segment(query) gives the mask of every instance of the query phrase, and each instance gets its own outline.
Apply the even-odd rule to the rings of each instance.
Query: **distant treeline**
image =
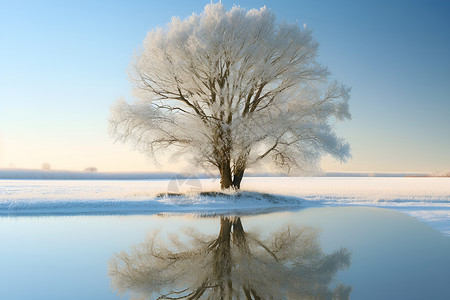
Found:
[[[118,173],[110,173],[82,171],[47,170],[12,169],[0,169],[0,179],[41,179],[45,180],[49,179],[58,180],[135,180],[158,179],[171,179],[175,177],[184,178],[192,177],[189,175],[178,174],[173,172],[166,172],[140,173],[136,172]],[[199,175],[200,178],[207,177]]]
[[[213,178],[219,176],[216,174],[193,174],[170,172],[116,172],[112,173],[102,172],[78,171],[52,170],[15,169],[0,169],[0,179],[39,179],[46,180],[50,179],[57,180],[145,180],[158,179],[189,178],[193,177],[200,178]],[[450,177],[450,171],[445,172],[434,173],[390,172],[325,172],[308,176],[329,177]],[[282,177],[287,176],[277,173],[266,173],[248,172],[248,177]]]

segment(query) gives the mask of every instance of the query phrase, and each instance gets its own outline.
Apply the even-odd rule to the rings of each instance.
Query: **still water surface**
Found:
[[[450,299],[450,238],[406,215],[386,209],[347,207],[333,208],[314,208],[290,212],[283,212],[254,216],[199,217],[189,215],[66,216],[50,217],[0,217],[0,299],[127,299],[133,296],[155,299],[164,294],[168,297],[195,296],[205,297],[240,293],[241,300],[246,297],[302,299],[314,295],[316,299],[339,298],[344,299],[349,295],[351,299]]]

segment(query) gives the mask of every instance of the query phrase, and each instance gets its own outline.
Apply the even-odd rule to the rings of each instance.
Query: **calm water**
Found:
[[[257,216],[202,218],[189,215],[163,216],[89,216],[0,218],[0,299],[127,299],[132,295],[149,296],[151,300],[172,292],[170,296],[199,295],[204,297],[238,291],[244,299],[246,294],[251,296],[300,299],[310,295],[320,295],[326,299],[338,294],[343,298],[350,292],[350,299],[450,299],[450,238],[404,214],[388,210],[371,208],[335,208],[313,208],[292,212],[276,213]],[[125,292],[121,298],[117,292]]]

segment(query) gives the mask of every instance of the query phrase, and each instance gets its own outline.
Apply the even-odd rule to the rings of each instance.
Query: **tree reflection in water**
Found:
[[[350,254],[348,250],[341,249],[331,254],[325,254],[319,244],[317,230],[310,227],[287,226],[273,233],[268,237],[263,239],[258,234],[244,232],[240,217],[221,217],[220,222],[220,232],[218,237],[207,236],[194,230],[186,232],[189,242],[181,241],[177,235],[170,236],[168,245],[155,233],[144,243],[132,248],[130,252],[121,252],[109,261],[109,275],[115,289],[122,294],[130,290],[135,299],[320,299],[348,299],[352,288],[341,284],[332,289],[329,286],[338,270],[347,268],[350,264]]]

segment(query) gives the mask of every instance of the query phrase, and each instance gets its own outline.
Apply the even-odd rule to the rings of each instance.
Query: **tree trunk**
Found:
[[[230,164],[229,164],[224,163],[219,170],[220,170],[221,182],[221,189],[225,189],[232,188],[236,190],[240,190],[240,185],[243,178],[245,169],[237,169],[233,175],[231,169]]]
[[[233,221],[233,230],[232,234],[233,238],[233,242],[237,247],[238,249],[248,255],[250,254],[250,249],[248,245],[248,243],[246,239],[246,234],[243,228],[240,217],[236,217]]]
[[[216,287],[214,287],[216,294],[221,296],[220,299],[225,299],[225,296],[229,295],[228,299],[232,294],[231,272],[232,268],[231,243],[232,220],[227,217],[222,217],[220,221],[221,225],[219,235],[215,242],[214,257],[214,278]]]
[[[233,184],[230,163],[225,163],[220,167],[221,185],[221,189],[227,189],[231,187],[232,187]]]
[[[234,174],[232,184],[234,189],[238,190],[240,189],[240,185],[244,174],[244,170],[246,169],[237,169]]]

